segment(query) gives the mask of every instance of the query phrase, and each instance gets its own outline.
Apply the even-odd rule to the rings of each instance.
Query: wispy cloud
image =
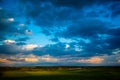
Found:
[[[14,18],[8,18],[7,20],[10,22],[14,22]]]
[[[36,44],[28,44],[26,45],[25,45],[23,49],[29,50],[33,50],[33,49],[38,47],[38,45]]]
[[[12,40],[4,40],[4,43],[7,44],[12,44],[17,42],[13,40]]]

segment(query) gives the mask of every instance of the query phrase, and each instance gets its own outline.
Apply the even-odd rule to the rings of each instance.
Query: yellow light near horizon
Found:
[[[102,62],[104,59],[100,57],[92,57],[88,59],[82,59],[78,60],[78,62],[85,63],[98,64],[102,63]]]
[[[25,61],[28,62],[37,62],[40,61],[36,58],[25,58]]]

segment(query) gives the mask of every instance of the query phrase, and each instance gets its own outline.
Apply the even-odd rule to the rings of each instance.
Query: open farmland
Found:
[[[71,67],[73,68],[67,67],[49,67],[51,68],[47,67],[37,68],[27,67],[24,67],[20,68],[8,68],[3,70],[5,71],[1,70],[1,76],[0,80],[120,80],[120,68],[118,67],[107,67],[109,68],[105,67],[84,67],[80,68],[76,67],[78,68],[74,67],[76,68]]]

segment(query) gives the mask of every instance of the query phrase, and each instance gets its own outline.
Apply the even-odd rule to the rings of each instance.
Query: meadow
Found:
[[[44,68],[43,66],[42,68],[36,67],[38,68],[34,67],[35,68],[29,67],[31,68],[25,67],[21,67],[23,68],[0,68],[1,72],[0,70],[0,80],[120,80],[120,68],[118,67],[81,67],[83,68],[79,67],[71,67],[73,68],[69,67],[52,67],[48,68],[50,67]]]

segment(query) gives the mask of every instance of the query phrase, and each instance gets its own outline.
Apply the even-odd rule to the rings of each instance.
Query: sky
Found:
[[[0,66],[120,66],[120,1],[118,0],[0,0]]]

